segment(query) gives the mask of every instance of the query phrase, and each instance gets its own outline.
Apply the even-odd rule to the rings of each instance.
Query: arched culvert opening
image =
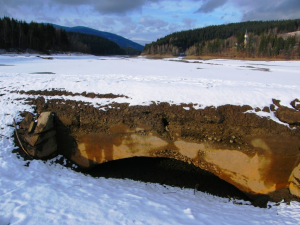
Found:
[[[201,169],[191,164],[180,161],[174,159],[166,158],[133,157],[133,158],[122,159],[108,162],[98,165],[85,173],[89,174],[94,177],[117,178],[122,179],[126,178],[138,181],[156,183],[172,186],[196,189],[203,192],[218,196],[227,198],[229,197],[238,199],[249,200],[249,198],[242,192],[234,186],[230,184],[209,172]]]

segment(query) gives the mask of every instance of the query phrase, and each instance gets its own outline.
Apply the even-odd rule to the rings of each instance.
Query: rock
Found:
[[[242,106],[241,107],[241,111],[244,112],[251,110],[252,110],[254,109],[250,106],[248,105],[244,105]]]
[[[255,107],[255,112],[260,112],[261,110],[258,106],[256,109]]]
[[[262,111],[265,112],[271,113],[270,112],[270,108],[268,107],[264,107]]]
[[[28,133],[24,135],[24,140],[29,144],[32,146],[35,146],[44,141],[47,139],[48,139],[56,135],[56,131],[54,130],[50,130],[50,131],[39,134],[28,134]]]
[[[282,122],[287,123],[293,125],[299,125],[300,123],[300,112],[295,110],[295,109],[290,108],[282,106],[277,109],[276,114],[277,118]]]
[[[280,104],[280,100],[272,99],[273,104],[277,106],[278,107],[282,106]]]
[[[30,155],[36,158],[44,158],[48,157],[57,151],[56,132],[53,121],[53,117],[52,112],[43,112],[39,117],[36,124],[34,120],[34,116],[30,113],[26,114],[24,119],[20,124],[20,128],[18,132],[26,150],[27,150]]]
[[[297,110],[299,110],[300,112],[300,103],[299,99],[296,99],[291,102],[291,106]]]
[[[52,155],[57,152],[57,144],[55,136],[52,137],[48,139],[44,142],[39,144],[39,145],[32,147],[33,146],[28,146],[27,149],[28,153],[34,157],[39,159],[46,158]]]
[[[33,114],[28,112],[29,113],[26,113],[25,117],[21,123],[20,124],[20,128],[23,129],[27,129],[25,130],[29,129],[30,125],[33,121],[34,116]]]
[[[38,121],[36,127],[34,131],[34,133],[41,133],[49,130],[53,128],[53,117],[52,112],[42,112],[38,118]]]
[[[36,124],[33,120],[30,124],[29,129],[28,127],[28,132],[31,133],[33,132],[36,126]]]
[[[270,107],[269,107],[271,111],[275,112],[276,110],[276,108],[274,104],[270,104]]]
[[[293,171],[290,177],[289,182],[290,180],[289,189],[291,194],[300,198],[300,163]]]

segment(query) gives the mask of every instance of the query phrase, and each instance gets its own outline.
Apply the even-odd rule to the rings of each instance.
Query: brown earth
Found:
[[[11,93],[17,92],[20,94],[32,95],[49,96],[81,96],[91,98],[110,98],[112,99],[120,97],[124,97],[128,98],[127,96],[121,95],[115,95],[110,93],[108,94],[99,94],[83,92],[81,93],[75,93],[66,91],[62,89],[61,90],[53,89],[51,90],[45,90],[39,91],[31,90],[26,92],[21,90],[22,91],[12,91]]]
[[[249,106],[237,106],[227,105],[216,108],[212,107],[197,110],[193,108],[193,104],[171,105],[167,103],[153,104],[149,106],[130,106],[126,104],[113,103],[105,112],[86,103],[68,100],[54,99],[46,101],[42,96],[35,99],[28,99],[28,104],[35,105],[37,113],[48,111],[54,112],[56,126],[58,146],[58,152],[75,162],[83,168],[91,168],[104,162],[137,156],[169,158],[179,160],[210,172],[233,185],[253,199],[261,195],[266,196],[275,202],[284,199],[294,199],[288,190],[290,177],[293,170],[299,163],[300,137],[299,123],[293,119],[298,119],[299,114],[298,110],[294,109],[292,118],[288,117],[284,107],[280,107],[280,102],[275,102],[278,106],[273,105],[264,107],[263,111],[279,111],[286,121],[291,122],[289,126],[282,125],[266,118],[262,118],[252,113],[244,113],[248,110],[254,110]],[[30,92],[31,95],[63,95],[63,92],[55,90],[49,92],[45,91]],[[189,110],[182,109],[189,106]],[[258,111],[263,109],[254,109]]]

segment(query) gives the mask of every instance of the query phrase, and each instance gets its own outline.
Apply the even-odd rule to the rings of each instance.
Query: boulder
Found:
[[[29,154],[36,158],[42,159],[40,158],[46,158],[56,153],[57,149],[57,146],[56,137],[54,136],[48,139],[44,142],[37,145],[33,147],[29,145],[27,146],[27,150]]]
[[[53,121],[53,116],[52,112],[42,112],[38,118],[36,124],[33,114],[27,113],[23,120],[20,124],[20,129],[18,130],[21,140],[26,151],[32,156],[36,158],[44,158],[48,157],[57,152],[56,132]]]
[[[33,132],[36,126],[36,122],[34,121],[33,120],[30,124],[29,129],[28,127],[28,132],[31,133]]]
[[[282,106],[280,104],[281,101],[276,99],[272,99],[273,104],[278,107]]]
[[[25,133],[24,138],[24,139],[29,145],[34,146],[35,146],[48,139],[56,135],[56,131],[54,130],[50,130],[50,131],[39,134],[32,133],[34,134]]]
[[[265,112],[271,113],[270,112],[270,108],[268,107],[264,107],[262,111]]]
[[[52,112],[42,112],[38,118],[37,124],[35,129],[34,132],[36,134],[44,132],[49,130],[53,128],[53,117]]]
[[[287,123],[293,125],[299,125],[300,123],[300,112],[294,109],[282,106],[278,108],[276,112],[276,115],[279,120],[285,123]]]
[[[295,167],[291,175],[289,180],[290,182],[289,187],[290,193],[298,197],[300,197],[300,164],[296,167]]]
[[[276,108],[274,104],[270,104],[270,107],[269,107],[272,112],[275,112],[276,110]]]
[[[299,110],[300,112],[300,103],[299,99],[296,99],[291,102],[291,106],[297,110]]]
[[[30,125],[34,120],[34,116],[33,114],[28,112],[28,114],[27,112],[24,118],[20,124],[21,125],[19,125],[21,129],[29,129]]]

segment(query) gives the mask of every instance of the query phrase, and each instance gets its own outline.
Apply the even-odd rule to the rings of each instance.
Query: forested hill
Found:
[[[271,38],[275,42],[275,36],[279,34],[300,30],[300,19],[294,20],[263,21],[252,21],[214,26],[210,26],[203,28],[178,32],[173,33],[157,40],[157,41],[145,46],[143,54],[170,54],[177,55],[181,53],[193,55],[210,54],[219,53],[225,48],[236,47],[238,51],[245,51],[246,47],[244,44],[244,37],[246,30],[248,31],[250,42],[252,41],[252,50],[258,52],[260,41],[266,36],[268,40],[268,45]],[[231,47],[229,42],[234,43]]]
[[[79,33],[71,32],[67,32],[67,35],[69,43],[69,47],[71,51],[76,52],[82,52],[91,54],[96,55],[123,55],[127,53],[124,49],[120,48],[120,46],[114,42],[102,37],[96,35],[92,35]]]
[[[57,28],[61,28],[66,31],[69,32],[82,33],[86,34],[90,34],[100,36],[104,38],[106,38],[118,44],[120,47],[125,48],[132,48],[141,51],[143,50],[144,46],[141,45],[125,38],[123,37],[112,33],[106,32],[101,31],[86,27],[82,26],[71,27],[67,27],[54,24],[52,24],[53,26]]]
[[[123,55],[127,52],[114,42],[99,36],[79,33],[67,32],[62,29],[56,28],[52,25],[48,24],[41,24],[33,22],[27,23],[23,21],[19,21],[8,17],[0,18],[0,49],[16,49],[20,50],[31,49],[44,52],[59,51],[74,51],[98,55],[109,55],[116,54]]]

